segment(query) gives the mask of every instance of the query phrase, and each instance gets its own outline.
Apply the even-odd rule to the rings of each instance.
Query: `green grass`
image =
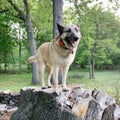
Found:
[[[23,73],[25,74],[14,74],[8,75],[4,74],[0,74],[0,91],[3,91],[8,89],[14,92],[16,92],[20,90],[21,88],[29,86],[27,87],[32,86],[34,85],[31,84],[31,80],[32,76],[29,72],[29,74],[27,73]]]
[[[68,74],[67,83],[70,84],[80,84],[84,86],[86,88],[92,90],[95,88],[99,89],[106,92],[111,95],[114,96],[116,95],[117,89],[115,88],[118,88],[119,90],[118,92],[120,92],[120,90],[119,85],[120,87],[120,72],[118,71],[96,71],[95,74],[95,79],[89,79],[89,73],[85,71],[81,70],[82,71],[78,70],[70,70]],[[24,73],[22,74],[14,74],[12,75],[0,74],[0,91],[3,91],[8,89],[12,91],[19,91],[21,88],[26,87],[33,86],[37,86],[37,87],[41,85],[31,85],[31,81],[32,75],[31,73]],[[76,76],[74,75],[78,75],[81,76],[82,74],[82,78],[79,78],[79,79],[72,76]]]
[[[70,71],[68,75],[68,76],[72,76],[76,74],[76,75],[80,75],[84,76],[80,79],[70,79],[71,84],[72,83],[76,82],[75,83],[82,84],[86,85],[84,86],[88,88],[97,87],[101,87],[99,88],[103,87],[103,84],[107,86],[108,85],[112,84],[113,82],[117,80],[119,83],[120,79],[120,72],[118,71],[96,71],[95,74],[95,79],[89,79],[89,74],[88,72],[74,71],[75,72],[71,71]]]

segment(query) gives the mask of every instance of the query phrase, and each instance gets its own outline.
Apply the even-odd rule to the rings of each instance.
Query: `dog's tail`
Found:
[[[32,56],[28,58],[28,62],[30,63],[35,62],[37,62],[37,58],[36,60],[37,56]]]

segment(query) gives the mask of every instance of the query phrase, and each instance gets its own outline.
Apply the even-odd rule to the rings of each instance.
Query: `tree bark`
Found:
[[[96,48],[99,38],[98,31],[99,33],[98,29],[99,25],[98,27],[98,23],[96,23],[96,35],[95,42],[91,51],[91,55],[90,64],[90,79],[95,78],[94,74],[95,64],[95,52]]]
[[[57,23],[60,24],[64,23],[63,22],[63,0],[53,0],[53,39],[55,39],[55,38],[59,33],[58,32]],[[62,78],[61,72],[59,69],[58,78],[59,84],[61,84]],[[52,75],[51,80],[52,84],[54,84],[53,81],[53,77]]]
[[[16,6],[12,0],[7,0],[10,4],[18,13],[18,18],[22,19],[25,23],[27,31],[27,36],[29,41],[31,53],[32,55],[36,55],[36,43],[34,37],[34,32],[32,26],[31,20],[29,7],[28,2],[27,0],[23,0],[26,12],[26,16],[22,11],[23,10],[21,10]],[[34,63],[31,65],[33,66],[32,77],[32,82],[33,84],[37,84],[39,80],[38,79],[38,70],[37,65],[38,64]]]
[[[26,12],[26,19],[24,20],[26,20],[27,34],[29,40],[31,53],[33,56],[36,55],[36,43],[34,37],[34,32],[32,26],[30,14],[29,6],[28,5],[28,1],[27,0],[23,0],[25,6]],[[32,83],[34,84],[38,83],[38,68],[36,63],[34,61],[32,64],[33,68],[32,75]]]
[[[4,71],[6,74],[7,70],[7,65],[8,67],[7,60],[7,54],[8,53],[4,52]]]
[[[12,61],[13,65],[13,68],[12,66],[11,72],[14,73],[15,71],[15,62],[13,52],[11,50],[11,55],[13,63]]]
[[[53,0],[53,38],[55,38],[58,33],[57,23],[62,24],[63,22],[63,0]]]
[[[91,53],[91,60],[89,57],[89,62],[90,72],[89,77],[90,79],[94,79],[95,78],[94,74],[94,70],[95,62],[94,53]]]
[[[111,97],[109,96],[105,93],[101,91],[94,89],[92,92],[79,86],[70,87],[70,90],[64,93],[60,87],[55,93],[53,88],[42,90],[39,88],[25,88],[21,90],[21,92],[20,96],[21,96],[18,109],[12,116],[10,120],[119,120],[120,118],[120,107],[115,104],[115,100]]]
[[[21,74],[21,50],[22,44],[21,46],[21,41],[20,39],[18,45],[19,43],[19,71]]]

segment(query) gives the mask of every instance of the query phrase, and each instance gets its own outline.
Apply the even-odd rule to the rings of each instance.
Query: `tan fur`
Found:
[[[51,74],[53,74],[54,86],[55,89],[57,89],[58,85],[58,72],[60,68],[62,72],[62,83],[63,89],[67,89],[66,84],[66,78],[69,67],[73,61],[76,53],[77,48],[79,41],[78,39],[77,44],[75,48],[72,47],[65,42],[67,41],[63,41],[65,45],[66,49],[60,46],[59,44],[59,40],[58,38],[60,37],[57,37],[57,38],[51,41],[52,42],[47,42],[43,44],[39,47],[37,51],[37,55],[35,56],[30,57],[28,60],[30,63],[33,62],[37,61],[38,67],[39,70],[42,83],[42,87],[45,87],[44,78],[45,67],[47,68],[49,72],[48,75],[48,86],[51,86],[50,80]],[[80,39],[80,33],[78,30],[78,33],[76,33]],[[69,26],[73,28],[71,29],[75,29],[72,27],[78,27],[76,26]],[[64,38],[66,34],[63,34],[62,37]]]

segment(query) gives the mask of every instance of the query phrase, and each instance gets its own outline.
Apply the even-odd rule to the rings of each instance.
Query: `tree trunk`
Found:
[[[92,65],[92,78],[95,78],[94,75],[95,61],[94,52],[92,55],[92,61],[91,59]]]
[[[25,22],[27,30],[27,34],[30,46],[31,53],[32,55],[36,55],[36,43],[34,37],[34,33],[31,22],[30,11],[29,9],[28,2],[27,0],[23,0],[25,8],[26,15],[21,11],[23,10],[21,10],[16,6],[12,0],[7,0],[10,4],[18,13],[18,18],[23,20],[23,22]],[[32,83],[34,84],[38,83],[38,71],[37,64],[35,63],[32,64],[33,68],[32,79]]]
[[[28,2],[27,0],[23,0],[24,2],[25,7],[26,11],[26,19],[24,20],[26,20],[27,34],[29,41],[31,53],[33,56],[36,55],[36,43],[34,37],[34,32],[32,27],[30,13],[29,9]],[[37,63],[33,62],[32,64],[33,68],[32,77],[32,83],[34,84],[38,83],[38,72]]]
[[[63,22],[63,0],[53,0],[53,40],[58,34],[58,32],[57,23],[62,24]],[[61,83],[62,77],[60,69],[58,75],[58,81],[60,85]],[[54,84],[53,81],[53,77],[52,75],[51,80],[52,84]]]
[[[8,67],[7,60],[7,54],[8,53],[4,52],[4,71],[6,74],[7,70],[7,65]]]
[[[89,59],[90,70],[89,77],[90,79],[94,79],[95,78],[94,75],[94,68],[95,60],[94,62],[95,57],[94,59],[94,53],[92,53],[92,55],[90,56],[92,56],[90,60]]]
[[[89,79],[92,79],[92,69],[91,58],[89,58]]]
[[[103,92],[95,89],[92,92],[86,89],[79,87],[81,86],[78,86],[70,88],[70,90],[66,92],[63,92],[61,88],[58,89],[56,94],[53,88],[42,90],[39,88],[25,88],[21,90],[21,95],[20,93],[21,98],[20,98],[18,110],[13,114],[10,120],[119,120],[120,118],[120,107],[115,104],[115,100],[114,99]]]
[[[62,24],[63,22],[63,11],[62,13],[63,9],[63,0],[53,0],[53,38],[55,38],[58,33],[57,23]]]
[[[91,55],[90,66],[90,79],[95,78],[94,76],[94,72],[95,62],[95,56],[94,56],[97,44],[99,39],[99,36],[98,31],[99,33],[98,29],[99,25],[98,27],[98,23],[96,23],[96,37],[95,35],[96,39],[95,37],[95,42],[93,47],[91,51]]]
[[[19,71],[21,74],[21,41],[20,39],[18,45],[19,43]]]
[[[11,71],[12,69],[12,73],[16,72],[15,71],[15,63],[14,56],[12,50],[11,51],[12,62],[13,60],[12,64],[13,64]]]

